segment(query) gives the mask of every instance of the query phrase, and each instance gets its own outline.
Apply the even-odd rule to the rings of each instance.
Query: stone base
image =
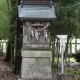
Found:
[[[53,79],[23,79],[19,77],[18,80],[55,80]]]
[[[51,55],[51,51],[22,51],[22,59],[21,74],[21,79],[17,79],[20,80],[52,80],[52,76],[51,65],[51,59],[50,61]]]
[[[20,80],[55,80],[53,79],[17,79]]]
[[[63,73],[65,74],[59,73],[57,79],[58,80],[68,80],[68,74]]]
[[[55,80],[53,79],[17,79],[20,80]]]

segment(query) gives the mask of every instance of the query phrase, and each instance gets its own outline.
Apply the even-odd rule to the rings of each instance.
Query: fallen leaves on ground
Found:
[[[17,78],[12,72],[12,70],[8,64],[7,62],[6,64],[5,60],[4,62],[2,58],[0,58],[0,80],[17,80]]]

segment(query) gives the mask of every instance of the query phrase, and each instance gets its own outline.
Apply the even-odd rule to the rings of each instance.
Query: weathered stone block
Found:
[[[22,72],[20,73],[22,73],[21,77],[23,78],[30,79],[52,79],[52,75],[51,72],[52,74],[51,69],[50,59],[48,58],[23,58],[22,61]]]
[[[51,51],[36,51],[22,50],[22,59],[21,74],[21,78],[17,80],[49,80],[47,79],[52,80],[52,76],[51,65],[51,59],[50,61],[52,54],[51,56]]]

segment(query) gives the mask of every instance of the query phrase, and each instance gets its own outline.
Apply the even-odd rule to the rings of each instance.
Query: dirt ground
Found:
[[[18,80],[16,74],[15,76],[12,72],[12,70],[8,64],[8,62],[7,64],[4,60],[3,62],[3,58],[0,58],[0,80]],[[80,80],[80,75],[69,75],[69,79],[67,80]],[[54,79],[55,80],[56,80],[57,76],[57,71],[53,72],[54,74],[53,73],[54,77],[53,75]]]
[[[0,58],[0,80],[17,80],[17,77],[13,74],[11,69],[8,64],[4,61],[3,62],[3,58]]]

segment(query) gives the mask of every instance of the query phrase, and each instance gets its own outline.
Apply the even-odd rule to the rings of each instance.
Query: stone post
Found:
[[[68,80],[68,74],[65,74],[64,71],[64,58],[65,46],[66,48],[65,42],[67,39],[67,35],[58,35],[56,36],[60,39],[60,43],[61,53],[61,73],[58,74],[58,76],[57,80]]]

